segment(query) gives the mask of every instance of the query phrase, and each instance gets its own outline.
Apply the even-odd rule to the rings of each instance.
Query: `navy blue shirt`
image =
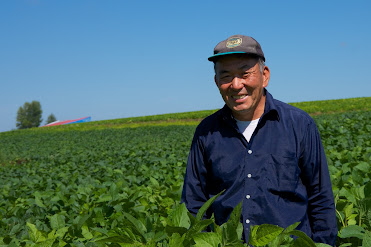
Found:
[[[285,228],[296,222],[301,222],[297,229],[303,231],[315,241],[335,245],[337,229],[334,201],[329,173],[325,155],[318,130],[312,118],[302,110],[276,100],[265,89],[266,97],[264,112],[249,142],[244,137],[239,130],[230,110],[226,105],[220,110],[206,118],[197,127],[189,154],[182,195],[182,200],[192,214],[196,214],[201,206],[210,198],[225,189],[224,193],[214,202],[208,211],[206,217],[210,217],[214,212],[216,223],[220,225],[227,221],[234,207],[243,200],[241,219],[244,227],[244,239],[247,243],[250,225],[271,224],[278,225]]]

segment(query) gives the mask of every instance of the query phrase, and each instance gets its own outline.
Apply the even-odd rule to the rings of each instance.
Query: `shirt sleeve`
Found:
[[[182,193],[181,202],[186,204],[187,209],[194,215],[196,215],[198,211],[202,206],[208,199],[207,195],[205,191],[206,177],[207,172],[206,169],[206,165],[204,161],[204,150],[203,145],[198,134],[196,129],[195,137],[194,136],[188,158],[186,172],[183,187]]]
[[[318,129],[313,120],[309,124],[303,139],[300,161],[302,172],[302,180],[307,189],[308,199],[308,214],[312,232],[312,239],[316,242],[329,244],[333,246],[335,245],[338,230],[335,210],[335,206],[331,183],[326,157]]]

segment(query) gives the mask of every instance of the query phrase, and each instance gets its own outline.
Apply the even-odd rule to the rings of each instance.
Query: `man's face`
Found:
[[[265,97],[263,94],[263,90],[268,84],[270,74],[268,67],[264,67],[263,72],[260,71],[257,58],[244,55],[227,55],[218,59],[215,65],[215,81],[224,100],[227,105],[232,111],[235,118],[244,121],[250,121],[258,118],[264,113]]]

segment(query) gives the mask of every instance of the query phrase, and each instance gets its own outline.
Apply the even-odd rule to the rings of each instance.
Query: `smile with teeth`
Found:
[[[249,95],[245,94],[243,95],[233,95],[232,98],[235,99],[242,99],[248,96]]]

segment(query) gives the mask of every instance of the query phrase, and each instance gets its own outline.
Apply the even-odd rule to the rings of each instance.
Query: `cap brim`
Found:
[[[221,53],[214,55],[208,58],[209,61],[214,61],[221,56],[225,55],[236,54],[247,54],[246,52],[238,51],[234,51],[236,52],[231,52]]]
[[[240,51],[236,51],[234,52],[229,52],[216,54],[208,58],[208,60],[214,62],[221,56],[235,54],[244,54],[251,55],[259,57],[262,57],[265,62],[265,58],[255,53],[251,53]]]

